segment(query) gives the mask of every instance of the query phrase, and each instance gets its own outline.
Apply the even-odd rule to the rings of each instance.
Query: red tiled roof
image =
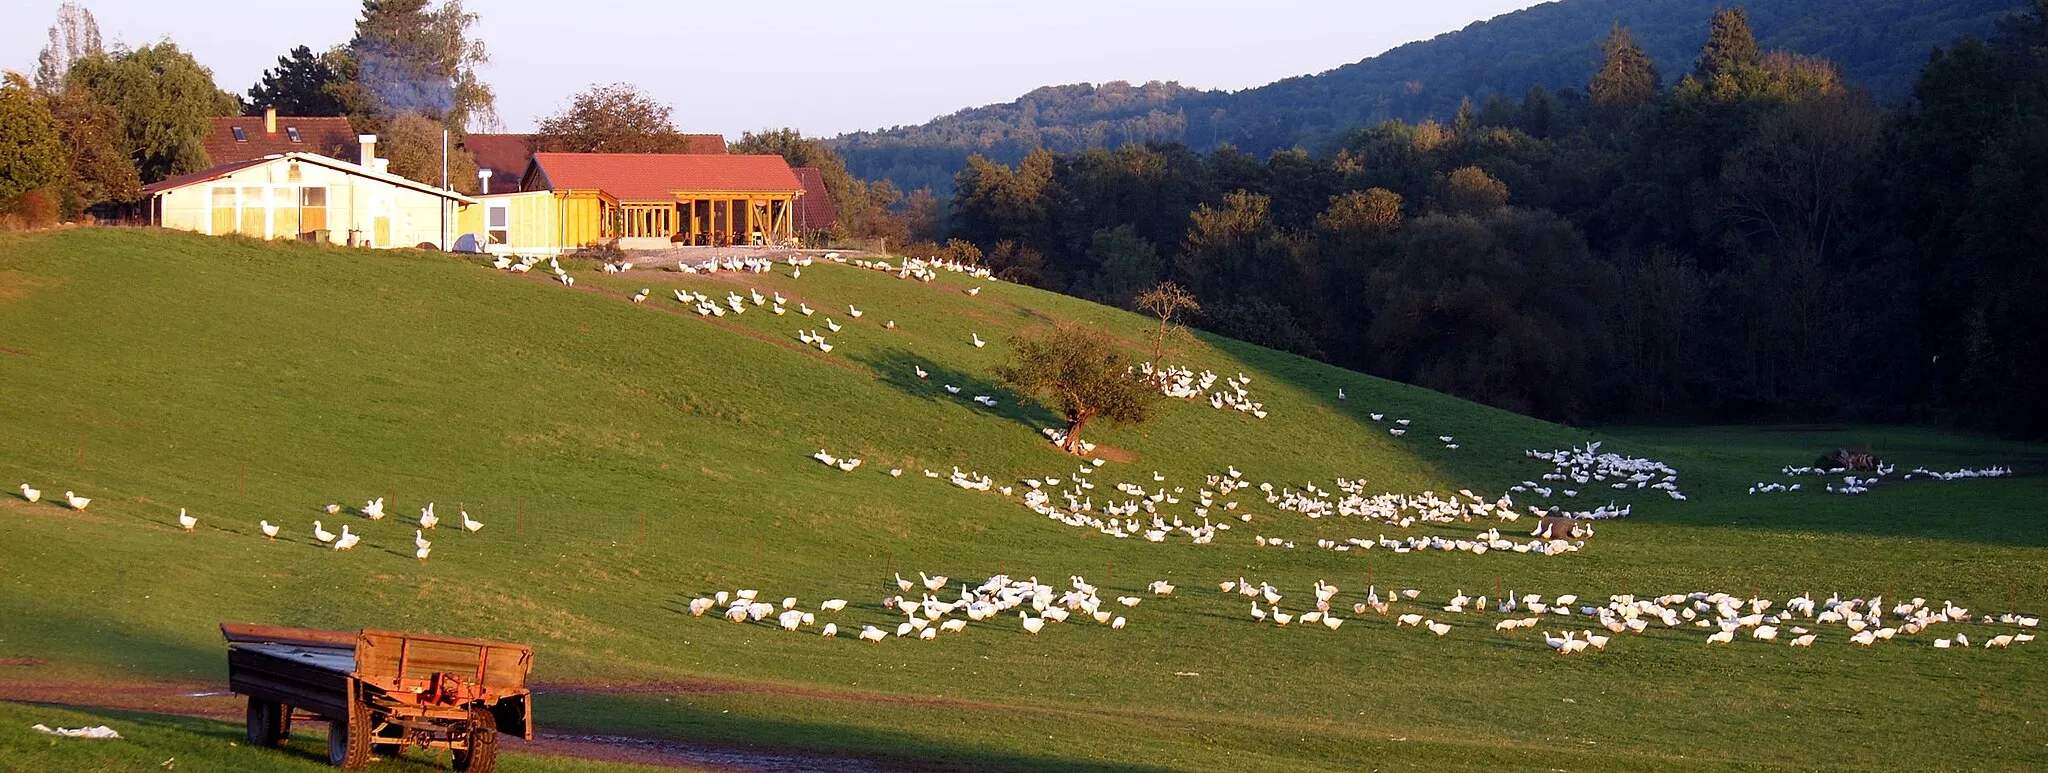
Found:
[[[692,154],[713,154],[720,155],[727,154],[728,150],[723,136],[718,134],[685,134],[689,144],[686,152]]]
[[[210,161],[215,164],[225,164],[288,152],[307,152],[335,158],[355,159],[360,155],[356,135],[346,117],[311,117],[277,116],[275,133],[266,133],[264,115],[210,118],[210,131],[203,143]],[[300,140],[293,143],[290,131],[297,128]],[[243,140],[237,140],[233,132],[238,127],[243,131]]]
[[[529,142],[530,135],[520,134],[468,134],[463,144],[474,156],[479,169],[490,169],[493,174],[490,182],[491,192],[514,192],[518,190],[522,176],[527,166],[531,152]]]
[[[829,230],[836,222],[836,212],[820,169],[801,167],[792,170],[803,187],[803,194],[797,201],[795,227],[800,231],[810,231]]]
[[[781,155],[623,154],[534,153],[531,161],[539,174],[534,181],[553,190],[599,190],[621,201],[673,201],[672,191],[707,191],[761,193],[795,193],[803,188]]]

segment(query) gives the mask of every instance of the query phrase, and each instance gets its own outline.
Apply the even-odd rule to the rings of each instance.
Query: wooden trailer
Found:
[[[494,770],[497,736],[501,731],[532,739],[531,695],[526,687],[533,652],[527,645],[366,629],[354,632],[224,623],[220,626],[228,644],[230,690],[248,697],[247,732],[251,745],[274,748],[285,744],[294,720],[329,722],[328,760],[337,767],[354,770],[368,763],[373,752],[390,756],[409,746],[452,750],[455,770],[485,773]]]

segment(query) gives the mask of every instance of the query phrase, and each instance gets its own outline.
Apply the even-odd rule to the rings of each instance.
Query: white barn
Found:
[[[443,246],[443,234],[456,232],[462,209],[479,203],[473,198],[391,174],[383,169],[386,160],[374,158],[375,136],[363,135],[362,144],[366,166],[311,153],[289,152],[235,162],[145,186],[149,224],[212,235],[236,233],[263,239],[323,240],[333,244],[379,248],[426,245]]]

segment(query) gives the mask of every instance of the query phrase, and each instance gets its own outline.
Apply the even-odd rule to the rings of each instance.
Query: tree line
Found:
[[[1571,422],[1746,420],[1795,418],[1962,419],[2033,433],[2048,431],[2048,403],[2032,396],[2048,369],[2048,307],[2036,302],[2048,281],[2048,32],[2038,0],[2029,12],[2005,20],[1991,40],[1962,39],[1930,55],[1903,106],[1883,109],[1823,59],[1760,47],[1741,8],[1715,12],[1693,67],[1669,81],[1619,24],[1603,41],[1598,69],[1583,88],[1532,88],[1519,98],[1463,104],[1448,121],[1386,122],[1351,132],[1334,152],[1278,151],[1260,159],[1227,146],[1205,153],[1162,142],[1062,154],[1037,149],[1012,166],[973,156],[956,176],[947,216],[951,254],[977,257],[1011,279],[1123,306],[1163,279],[1187,287],[1199,301],[1198,327],[1524,412]]]

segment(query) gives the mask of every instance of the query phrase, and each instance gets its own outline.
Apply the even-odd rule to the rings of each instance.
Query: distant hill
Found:
[[[1323,73],[1300,76],[1237,92],[1190,89],[1173,82],[1080,84],[1039,88],[1012,102],[964,110],[923,124],[843,135],[835,140],[852,173],[865,179],[888,178],[907,190],[926,185],[945,196],[953,175],[973,152],[1010,163],[1039,145],[1062,152],[1154,139],[1181,142],[1202,150],[1227,142],[1256,155],[1291,146],[1318,147],[1348,129],[1389,119],[1450,115],[1466,97],[1478,105],[1492,95],[1517,97],[1533,86],[1584,88],[1600,61],[1599,45],[1615,22],[1628,27],[1668,83],[1690,70],[1714,9],[1730,0],[1558,0],[1482,22]],[[2019,0],[1751,0],[1742,4],[1763,47],[1826,57],[1839,65],[1850,80],[1886,100],[1904,96],[1932,48],[1964,35],[1987,36],[1999,18],[2024,6]]]

